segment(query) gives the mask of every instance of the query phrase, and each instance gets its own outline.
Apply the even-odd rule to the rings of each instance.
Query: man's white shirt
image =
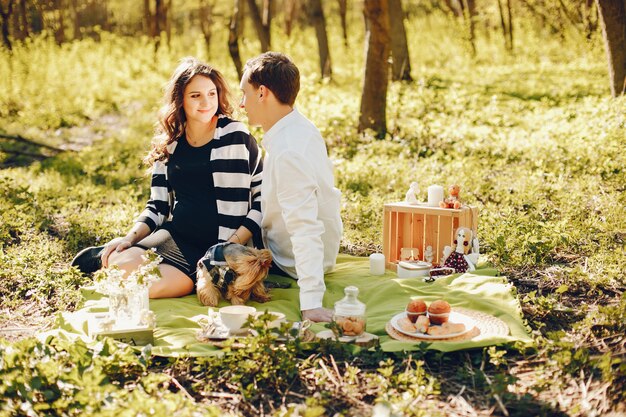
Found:
[[[298,280],[300,291],[300,309],[305,310],[321,307],[325,290],[324,273],[330,271],[335,265],[342,234],[342,224],[340,216],[340,191],[334,187],[333,166],[328,156],[325,143],[318,129],[295,109],[280,120],[265,133],[262,144],[266,151],[261,192],[262,229],[265,246],[271,250],[274,262],[284,271]]]

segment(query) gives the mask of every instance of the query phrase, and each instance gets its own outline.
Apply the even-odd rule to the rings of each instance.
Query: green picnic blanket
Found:
[[[380,337],[381,346],[384,351],[423,350],[423,344],[394,340],[385,332],[385,325],[394,315],[404,310],[410,298],[421,298],[428,302],[443,298],[454,307],[462,307],[488,313],[501,319],[508,325],[511,333],[507,336],[478,336],[471,340],[455,342],[451,341],[434,341],[425,348],[443,351],[451,351],[474,348],[516,341],[528,343],[532,342],[522,318],[520,306],[514,294],[514,288],[494,269],[480,268],[472,273],[459,274],[441,278],[432,283],[425,283],[422,278],[399,279],[392,270],[381,276],[370,275],[368,258],[339,255],[336,269],[325,277],[327,288],[324,298],[324,306],[330,308],[344,295],[344,288],[351,285],[359,287],[359,299],[367,305],[367,331]],[[218,353],[219,349],[209,344],[199,342],[196,338],[198,316],[207,314],[207,307],[201,306],[194,294],[183,298],[150,300],[150,309],[156,313],[157,322],[152,353],[158,356],[203,356]],[[84,307],[75,312],[60,313],[58,327],[43,335],[87,338],[87,319],[90,313],[107,311],[107,299],[90,288],[83,288]],[[292,282],[291,288],[285,289],[275,288],[271,290],[272,301],[265,303],[248,302],[259,310],[267,310],[285,313],[288,320],[295,321],[301,320],[299,309],[299,291],[296,281],[286,277],[270,276],[267,280],[281,282]],[[325,330],[324,324],[315,324],[310,328],[316,332]]]

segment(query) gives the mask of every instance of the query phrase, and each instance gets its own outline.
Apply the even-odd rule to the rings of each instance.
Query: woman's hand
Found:
[[[119,237],[112,240],[105,245],[101,258],[102,264],[104,268],[108,267],[108,259],[110,255],[113,251],[121,252],[129,248],[133,244],[129,238],[125,237]]]

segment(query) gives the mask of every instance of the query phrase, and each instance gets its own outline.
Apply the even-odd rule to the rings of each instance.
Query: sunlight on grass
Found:
[[[333,80],[320,83],[314,30],[296,30],[288,40],[278,27],[272,34],[274,45],[294,58],[302,73],[302,89],[296,106],[320,128],[335,166],[336,182],[343,194],[342,217],[344,223],[343,250],[363,256],[381,248],[383,204],[403,199],[410,182],[418,182],[425,200],[427,185],[459,183],[463,201],[480,208],[479,236],[484,257],[519,286],[521,304],[536,337],[543,363],[533,386],[539,396],[557,379],[563,387],[584,370],[606,381],[624,377],[623,366],[592,351],[590,339],[623,333],[624,296],[620,296],[626,284],[626,187],[626,98],[610,98],[604,53],[598,35],[588,42],[572,32],[559,39],[534,28],[517,31],[515,54],[505,53],[500,40],[478,37],[476,58],[472,60],[462,24],[436,12],[425,18],[412,18],[408,23],[413,82],[389,84],[387,115],[388,135],[383,141],[357,131],[363,60],[363,27],[354,15],[349,31],[349,47],[344,46],[336,16],[330,17],[329,36],[332,46]],[[57,46],[52,39],[36,38],[16,45],[12,54],[0,49],[0,132],[28,137],[57,146],[78,135],[85,135],[81,152],[68,152],[0,171],[0,294],[4,306],[21,310],[31,300],[47,314],[74,307],[80,299],[77,288],[86,281],[66,264],[79,249],[125,233],[144,205],[149,193],[149,178],[141,161],[149,148],[164,83],[180,58],[189,54],[207,55],[201,36],[176,37],[157,53],[149,39],[102,34],[100,43],[87,39]],[[233,91],[233,104],[240,98],[237,76],[227,51],[225,30],[216,32],[211,61],[225,74]],[[395,378],[398,390],[390,400],[404,405],[403,392],[422,389]],[[247,38],[240,45],[243,60],[258,54],[259,43]],[[428,379],[428,396],[437,395],[435,380],[423,375],[420,361],[415,371],[406,374]],[[578,354],[577,338],[586,341],[586,353]],[[503,396],[516,381],[501,381]],[[126,123],[107,123],[106,114]],[[309,403],[324,410],[322,398]],[[93,143],[94,130],[105,136]],[[0,163],[12,156],[0,153]],[[536,287],[526,288],[519,282],[529,282]],[[71,127],[87,127],[78,134]],[[260,129],[251,129],[260,141]],[[430,363],[445,363],[439,356]],[[486,392],[498,387],[482,385]],[[502,360],[494,350],[492,360]],[[465,379],[476,382],[474,373]]]

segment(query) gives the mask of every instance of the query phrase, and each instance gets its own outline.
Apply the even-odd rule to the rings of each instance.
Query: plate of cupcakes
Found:
[[[454,311],[451,307],[449,303],[444,300],[438,300],[434,301],[428,305],[425,301],[418,299],[414,299],[409,302],[405,311],[397,314],[391,319],[390,324],[396,331],[409,336],[416,336],[423,339],[446,339],[461,336],[469,332],[476,327],[476,323],[474,319],[460,312]]]

